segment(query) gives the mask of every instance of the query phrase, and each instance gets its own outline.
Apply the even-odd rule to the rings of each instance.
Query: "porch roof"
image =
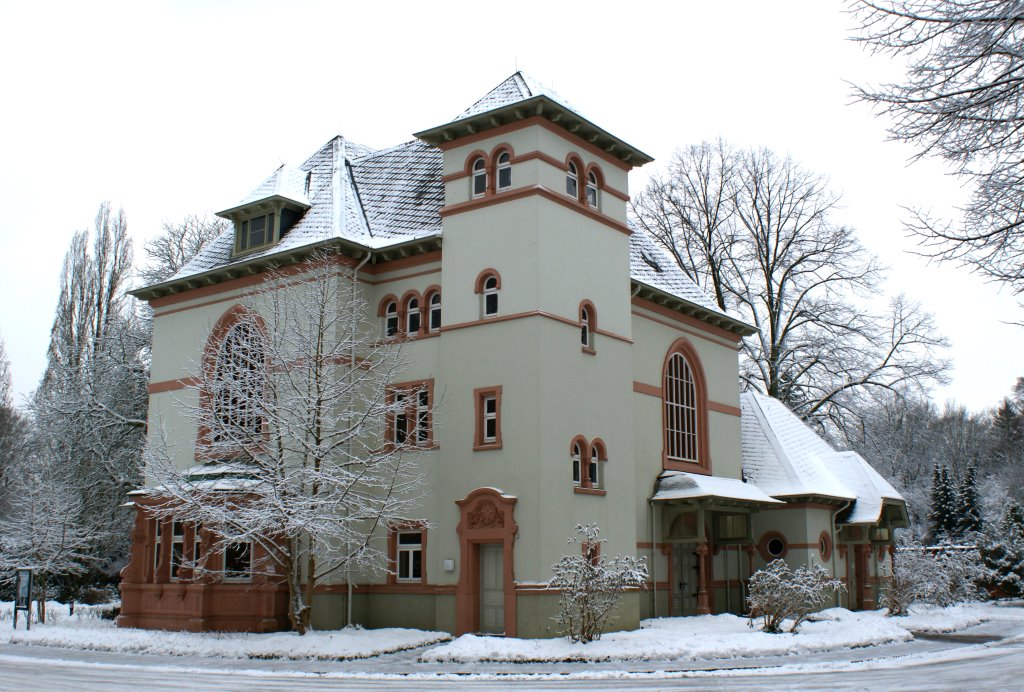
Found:
[[[665,471],[658,478],[651,502],[666,502],[677,500],[717,499],[725,501],[771,505],[779,505],[784,503],[771,497],[755,486],[738,479],[703,475],[677,471]]]

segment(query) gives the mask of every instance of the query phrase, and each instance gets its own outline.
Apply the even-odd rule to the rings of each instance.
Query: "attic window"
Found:
[[[268,244],[274,240],[274,223],[275,215],[271,213],[266,215],[255,217],[241,222],[238,233],[238,251],[242,252]]]
[[[658,263],[650,253],[646,250],[641,250],[641,256],[645,263],[647,264],[656,271],[660,273],[662,270]]]

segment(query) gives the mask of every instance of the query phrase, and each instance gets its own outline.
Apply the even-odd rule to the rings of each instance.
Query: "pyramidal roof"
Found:
[[[536,81],[521,71],[519,70],[490,91],[462,113],[454,119],[457,121],[514,104],[533,97],[542,95],[547,97],[578,114],[580,112],[553,90]]]

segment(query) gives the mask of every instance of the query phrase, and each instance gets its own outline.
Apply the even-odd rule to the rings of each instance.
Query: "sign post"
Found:
[[[15,592],[14,615],[13,624],[15,629],[17,628],[18,616],[19,610],[24,610],[26,619],[26,629],[30,631],[31,625],[31,602],[32,580],[33,574],[31,568],[18,568],[17,573]]]

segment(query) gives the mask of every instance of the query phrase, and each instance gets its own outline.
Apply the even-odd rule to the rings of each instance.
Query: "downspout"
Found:
[[[830,514],[830,538],[832,542],[831,560],[832,566],[832,574],[833,578],[837,578],[837,572],[838,536],[836,530],[836,519],[839,513],[844,512],[852,506],[855,501],[851,500]],[[847,610],[850,604],[849,579],[847,579]],[[848,550],[846,560],[847,564],[846,575],[849,576],[849,552]],[[841,603],[836,604],[841,607]]]
[[[656,521],[657,513],[656,505],[652,499],[649,502],[651,509],[651,536],[650,559],[650,572],[652,576],[652,614],[654,618],[658,618],[657,597],[657,572],[655,558],[656,553],[657,529]]]
[[[346,561],[346,584],[347,588],[346,607],[346,627],[352,627],[352,609],[353,589],[351,577],[350,561]],[[367,251],[367,253],[353,271],[351,286],[350,306],[354,310],[359,271],[368,263],[372,256],[371,252]],[[347,374],[349,388],[353,387],[352,376],[355,365],[356,320],[353,313],[352,330],[350,341],[350,359],[349,370]],[[352,447],[351,437],[348,442],[348,454],[351,458]]]

